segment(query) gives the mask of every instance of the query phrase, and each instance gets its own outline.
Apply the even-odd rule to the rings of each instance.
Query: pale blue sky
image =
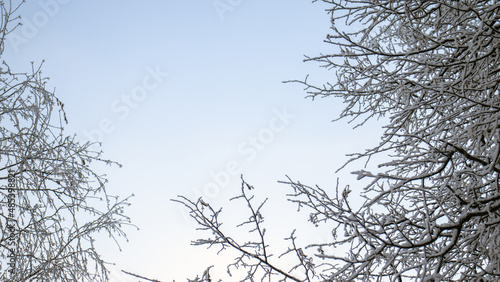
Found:
[[[336,176],[333,172],[347,159],[344,155],[376,143],[379,131],[375,125],[355,131],[344,122],[331,123],[342,107],[341,100],[323,99],[312,102],[299,85],[280,83],[290,79],[301,79],[312,73],[312,81],[321,82],[333,79],[334,74],[319,68],[317,64],[302,62],[304,54],[313,55],[328,51],[329,46],[323,43],[330,24],[325,5],[304,0],[247,1],[243,0],[112,1],[42,0],[28,1],[20,11],[26,24],[14,32],[16,40],[7,41],[4,58],[18,71],[28,71],[30,60],[38,64],[44,59],[44,75],[51,77],[49,85],[64,103],[69,118],[68,133],[77,133],[82,142],[101,131],[105,156],[125,165],[122,169],[104,168],[110,179],[109,192],[123,197],[135,193],[128,213],[141,230],[127,229],[130,242],[121,241],[122,253],[109,241],[99,244],[105,260],[118,263],[116,269],[123,269],[165,281],[183,281],[200,273],[207,266],[218,263],[213,251],[189,246],[189,242],[204,235],[195,231],[195,225],[185,221],[180,209],[169,200],[179,194],[193,198],[214,182],[211,176],[226,171],[228,163],[236,164],[248,181],[256,186],[260,197],[283,198],[288,187],[275,183],[288,175],[305,183],[334,187]],[[291,223],[277,238],[287,237],[295,225],[287,216],[296,209],[290,204],[290,209],[268,207],[270,224]],[[237,193],[240,185],[239,176],[232,176],[228,184],[211,194],[210,201],[217,205],[225,205],[229,197]],[[217,4],[234,5],[222,14],[213,7]],[[286,122],[277,119],[277,112],[287,111],[290,117]],[[252,143],[252,137],[261,141],[256,148]]]

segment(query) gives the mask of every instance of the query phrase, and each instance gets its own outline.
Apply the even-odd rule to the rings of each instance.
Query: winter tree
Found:
[[[94,163],[116,164],[110,161],[101,159],[100,152],[92,151],[90,143],[82,144],[76,141],[74,136],[66,135],[63,129],[67,122],[63,104],[46,86],[47,79],[43,77],[40,67],[34,66],[28,73],[14,73],[4,60],[0,68],[0,182],[0,258],[2,263],[0,281],[108,281],[106,265],[94,246],[95,235],[102,231],[113,237],[125,235],[122,230],[122,224],[129,224],[129,220],[124,214],[123,208],[128,205],[127,201],[107,194],[105,189],[106,177],[91,169]],[[3,56],[5,39],[16,25],[17,19],[14,15],[19,7],[9,1],[1,1],[0,52]]]
[[[387,121],[378,146],[352,156],[352,161],[382,155],[390,160],[379,164],[377,171],[359,170],[353,173],[369,184],[356,190],[355,184],[332,191],[287,180],[292,190],[289,200],[309,209],[311,224],[331,226],[332,241],[303,247],[316,252],[314,256],[306,256],[294,242],[294,233],[290,237],[290,253],[296,253],[297,267],[304,275],[290,277],[290,270],[278,267],[280,260],[269,258],[259,205],[251,205],[245,190],[238,198],[247,200],[251,216],[244,224],[253,224],[257,241],[243,244],[224,233],[218,220],[220,211],[200,199],[196,201],[180,198],[180,202],[190,208],[191,216],[204,228],[213,234],[210,238],[194,241],[195,245],[214,245],[238,249],[242,255],[233,264],[248,269],[247,281],[271,277],[294,281],[500,281],[500,2],[491,0],[448,0],[426,1],[364,0],[322,0],[330,6],[332,29],[325,42],[331,46],[332,53],[309,57],[305,61],[318,62],[335,74],[331,81],[320,86],[307,80],[299,82],[306,86],[309,97],[338,97],[346,103],[339,119],[348,119],[360,127],[369,119],[382,117]],[[350,199],[357,190],[366,199],[360,207],[354,207]],[[256,277],[256,268],[265,273]],[[342,255],[338,250],[349,250]]]

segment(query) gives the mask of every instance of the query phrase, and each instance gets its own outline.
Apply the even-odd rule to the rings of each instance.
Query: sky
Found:
[[[76,135],[80,141],[101,141],[105,157],[119,162],[123,167],[98,167],[109,179],[108,192],[123,198],[135,194],[126,212],[139,229],[125,227],[129,240],[119,239],[120,248],[105,235],[97,243],[104,260],[114,262],[111,281],[138,281],[119,272],[123,270],[164,281],[185,281],[198,275],[208,266],[216,265],[213,273],[228,281],[225,271],[226,255],[216,256],[217,250],[191,246],[190,241],[210,235],[199,231],[180,206],[170,200],[181,194],[193,200],[202,197],[215,206],[223,206],[229,222],[245,219],[244,208],[228,199],[239,192],[241,175],[254,186],[257,199],[271,198],[266,208],[270,235],[278,247],[294,228],[304,227],[301,239],[306,242],[328,237],[328,231],[316,231],[306,222],[308,214],[298,214],[294,205],[285,201],[289,186],[276,182],[287,177],[333,190],[338,176],[346,185],[353,179],[349,173],[357,167],[334,173],[348,158],[346,154],[360,151],[377,143],[381,131],[376,121],[356,130],[345,121],[331,122],[339,115],[343,105],[339,99],[306,99],[304,87],[297,83],[282,83],[288,80],[303,80],[309,73],[311,82],[321,84],[335,79],[334,72],[321,68],[318,63],[303,62],[304,55],[314,56],[331,51],[332,47],[323,42],[329,32],[330,22],[324,3],[301,0],[248,1],[236,0],[116,1],[41,0],[26,2],[18,12],[23,23],[7,39],[3,58],[15,71],[24,72],[43,62],[43,74],[51,79],[46,87],[53,90],[64,104],[69,121],[65,132]]]

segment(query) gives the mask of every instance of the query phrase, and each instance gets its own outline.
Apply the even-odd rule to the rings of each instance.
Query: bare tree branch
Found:
[[[95,162],[110,165],[120,165],[115,162],[101,158],[101,152],[92,151],[90,142],[83,144],[76,141],[76,137],[65,134],[64,127],[67,123],[63,102],[58,99],[53,92],[47,90],[47,79],[42,74],[42,64],[38,65],[32,64],[32,69],[25,73],[14,73],[4,60],[0,66],[0,179],[3,183],[0,188],[0,258],[12,262],[8,268],[5,264],[0,275],[1,281],[108,281],[108,273],[105,262],[100,256],[94,244],[96,233],[105,232],[116,242],[118,237],[127,237],[122,228],[126,225],[131,225],[130,220],[124,213],[124,208],[129,205],[128,198],[121,199],[106,192],[106,177],[93,170]],[[15,27],[17,19],[14,15],[23,1],[0,1],[0,54],[3,54],[5,38]]]
[[[331,227],[333,241],[311,244],[303,249],[314,248],[317,252],[314,258],[305,256],[296,244],[294,232],[288,239],[293,247],[286,253],[295,253],[299,260],[298,268],[305,270],[308,277],[324,281],[499,281],[500,275],[500,2],[491,0],[456,0],[410,1],[388,0],[323,0],[328,6],[333,30],[324,41],[332,47],[332,53],[306,57],[306,61],[316,62],[335,73],[335,77],[322,85],[311,83],[308,75],[304,81],[291,80],[303,84],[310,98],[335,97],[343,100],[345,106],[338,119],[347,119],[360,127],[373,118],[384,117],[387,122],[379,145],[360,153],[352,154],[349,163],[379,155],[388,160],[378,165],[378,172],[360,170],[353,172],[359,178],[371,181],[357,190],[353,184],[332,192],[316,186],[308,186],[289,178],[283,182],[292,188],[288,199],[297,204],[300,211],[309,211],[312,224]],[[252,255],[262,263],[268,262],[264,253],[266,245],[261,235],[261,240],[252,245],[260,251]],[[191,203],[192,216],[200,223],[207,223],[195,203]],[[354,209],[350,197],[354,191],[366,200]],[[199,243],[229,244],[233,239],[219,235],[220,241],[208,240]],[[204,227],[217,233],[222,223],[209,220],[213,225]],[[261,224],[258,220],[249,220],[257,227],[253,230],[260,234]],[[257,213],[251,208],[254,218]]]

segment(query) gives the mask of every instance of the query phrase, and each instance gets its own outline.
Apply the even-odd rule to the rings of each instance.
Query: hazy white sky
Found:
[[[98,243],[104,259],[116,263],[116,268],[166,281],[192,279],[207,266],[218,263],[222,258],[214,256],[215,251],[189,245],[191,241],[205,235],[194,230],[196,226],[186,219],[178,205],[169,200],[180,194],[194,199],[201,195],[215,205],[227,205],[228,198],[238,193],[240,172],[254,186],[258,196],[282,199],[290,187],[276,183],[287,175],[304,183],[334,188],[336,181],[335,171],[347,159],[344,155],[374,144],[379,131],[375,125],[354,131],[345,122],[331,123],[342,107],[341,100],[323,99],[312,102],[299,84],[282,84],[283,80],[302,79],[310,73],[312,81],[321,82],[334,79],[334,73],[319,68],[317,64],[302,62],[304,55],[317,55],[331,47],[322,42],[329,30],[330,21],[323,4],[304,0],[213,0],[117,1],[40,0],[27,2],[20,11],[24,22],[7,41],[4,58],[18,71],[29,71],[31,61],[38,65],[44,60],[44,74],[51,78],[49,85],[64,103],[70,123],[67,127],[68,133],[77,133],[81,141],[102,140],[105,157],[120,162],[124,168],[102,168],[109,177],[109,193],[125,197],[134,193],[128,213],[140,231],[128,227],[129,242],[121,241],[121,253],[111,240]],[[278,240],[288,235],[297,226],[292,205],[273,206],[272,202],[267,208],[269,226],[283,225],[276,236]],[[230,205],[224,210],[234,217],[241,212],[237,205]],[[129,277],[116,275],[115,281],[138,281]],[[326,236],[306,232],[303,237],[306,242],[309,236]],[[222,266],[215,271],[226,271]]]

